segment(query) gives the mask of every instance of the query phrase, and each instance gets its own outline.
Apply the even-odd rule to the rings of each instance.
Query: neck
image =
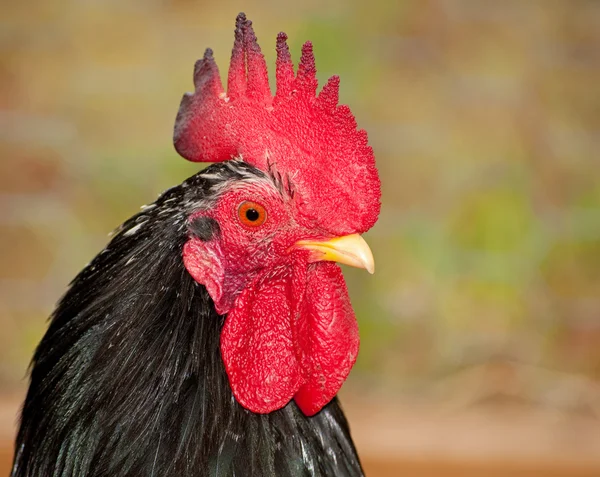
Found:
[[[227,475],[362,475],[345,419],[335,399],[316,416],[307,419],[292,402],[279,411],[264,415],[254,414],[241,407],[233,398],[221,358],[219,340],[224,318],[217,314],[205,288],[191,278],[182,264],[181,249],[186,238],[181,216],[171,205],[182,193],[178,187],[166,192],[157,202],[125,223],[106,249],[79,274],[53,314],[51,324],[34,357],[29,391],[24,405],[13,472],[14,477],[41,475],[154,475],[158,476]]]

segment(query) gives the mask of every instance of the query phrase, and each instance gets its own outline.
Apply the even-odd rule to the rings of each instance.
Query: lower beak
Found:
[[[371,251],[365,240],[358,234],[353,234],[324,241],[308,240],[301,240],[295,243],[295,248],[302,248],[311,252],[310,258],[312,262],[321,261],[333,261],[359,268],[363,268],[373,275],[374,271],[374,259]]]

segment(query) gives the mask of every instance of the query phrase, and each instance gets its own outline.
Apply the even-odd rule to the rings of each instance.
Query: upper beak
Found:
[[[352,234],[323,241],[311,240],[301,240],[295,243],[295,248],[301,248],[311,251],[311,261],[333,261],[359,268],[363,268],[373,275],[374,271],[374,259],[371,251],[365,240],[358,234]]]

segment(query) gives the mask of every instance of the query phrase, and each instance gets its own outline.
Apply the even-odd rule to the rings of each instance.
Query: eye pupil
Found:
[[[260,218],[260,214],[257,210],[253,208],[250,208],[245,211],[245,215],[248,220],[252,222],[256,221]]]

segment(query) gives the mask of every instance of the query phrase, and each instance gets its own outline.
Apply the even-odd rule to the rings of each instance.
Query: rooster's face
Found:
[[[283,406],[293,397],[308,415],[316,412],[333,397],[354,363],[358,349],[358,331],[343,279],[337,265],[323,262],[337,261],[373,271],[373,257],[365,241],[357,234],[339,237],[324,228],[302,210],[302,204],[288,179],[282,180],[238,161],[232,161],[210,169],[234,172],[228,179],[215,183],[209,201],[189,217],[189,239],[184,247],[183,257],[186,268],[196,281],[205,285],[219,313],[228,315],[222,334],[221,344],[222,352],[234,394],[243,405],[256,412],[268,412]],[[218,173],[207,170],[206,177],[217,178]]]
[[[291,182],[287,181],[285,185],[276,179],[240,162],[234,161],[223,166],[236,169],[238,180],[228,181],[215,187],[217,198],[210,208],[203,209],[189,218],[192,237],[185,247],[184,258],[187,268],[196,280],[206,285],[215,303],[217,311],[222,314],[228,313],[240,292],[258,275],[291,266],[297,262],[335,261],[366,269],[373,274],[374,266],[372,254],[365,241],[357,234],[339,237],[328,231],[302,212],[302,206],[295,201]]]

